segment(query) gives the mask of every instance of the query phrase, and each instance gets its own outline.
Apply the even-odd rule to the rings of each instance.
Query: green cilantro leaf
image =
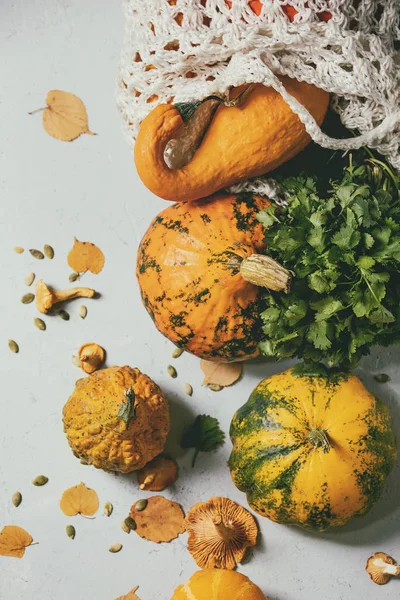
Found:
[[[214,450],[224,443],[225,439],[225,433],[221,430],[217,419],[208,415],[198,415],[192,425],[183,435],[181,441],[181,448],[195,448],[195,451],[192,462],[192,467],[194,467],[199,452],[209,452]]]
[[[297,357],[306,360],[307,364],[323,361],[344,370],[352,369],[374,344],[389,345],[400,342],[400,178],[384,160],[373,158],[366,152],[361,163],[350,155],[347,159],[349,163],[337,181],[332,181],[329,188],[320,184],[317,177],[302,174],[284,178],[280,183],[288,193],[287,206],[283,208],[269,207],[258,216],[265,229],[266,253],[293,272],[294,278],[289,294],[267,293],[263,296],[261,314],[263,336],[259,345],[262,354],[278,358]]]

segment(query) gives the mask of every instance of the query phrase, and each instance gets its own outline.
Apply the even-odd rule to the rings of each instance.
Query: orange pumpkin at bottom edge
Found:
[[[268,600],[259,587],[252,582],[248,577],[235,571],[231,571],[216,569],[206,569],[208,570],[198,571],[189,579],[187,583],[180,585],[175,591],[171,600]]]

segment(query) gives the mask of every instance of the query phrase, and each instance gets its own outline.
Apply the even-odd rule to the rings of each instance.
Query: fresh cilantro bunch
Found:
[[[299,357],[308,362],[326,361],[328,365],[348,369],[354,368],[362,356],[369,353],[370,347],[375,344],[387,346],[400,341],[400,181],[387,164],[372,157],[356,168],[351,160],[340,182],[333,183],[329,192],[319,192],[317,178],[303,175],[285,178],[281,183],[290,195],[286,209],[272,205],[260,212],[258,218],[266,228],[265,239],[268,254],[294,273],[292,288],[288,294],[270,293],[264,297],[262,317],[264,335],[260,347],[263,354],[281,359],[287,357]]]

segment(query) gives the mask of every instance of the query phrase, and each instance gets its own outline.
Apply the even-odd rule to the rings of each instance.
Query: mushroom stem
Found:
[[[95,294],[95,290],[89,288],[80,287],[74,288],[66,290],[59,291],[52,289],[52,294],[54,299],[54,303],[57,303],[81,297],[92,298]]]
[[[222,518],[217,519],[214,519],[213,522],[215,529],[218,535],[222,540],[227,541],[232,538],[232,530],[231,528],[226,526],[222,520]]]
[[[280,290],[288,294],[292,278],[292,274],[276,261],[269,257],[264,255],[253,254],[246,258],[241,262],[240,269],[241,276],[247,281],[257,286],[264,287],[270,290],[279,292]]]
[[[326,431],[321,429],[312,429],[309,435],[308,434],[308,439],[316,449],[321,446],[324,453],[328,453],[331,447],[328,436]]]
[[[142,489],[145,489],[147,485],[148,485],[152,484],[155,480],[155,476],[154,474],[150,474],[144,479],[143,483],[139,486],[141,490]]]

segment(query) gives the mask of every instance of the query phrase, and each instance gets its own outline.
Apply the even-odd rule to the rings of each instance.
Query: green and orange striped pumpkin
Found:
[[[236,486],[247,494],[249,505],[258,513],[280,523],[301,525],[306,528],[320,531],[343,525],[353,517],[364,515],[380,497],[385,481],[395,462],[397,449],[389,411],[386,405],[372,395],[354,374],[339,378],[335,381],[322,377],[296,376],[292,369],[264,380],[256,387],[246,404],[239,409],[233,418],[230,431],[233,447],[229,462],[232,477]]]
[[[226,362],[245,359],[258,354],[257,346],[261,331],[259,297],[259,284],[274,290],[287,290],[290,274],[279,265],[261,254],[265,247],[263,242],[264,228],[257,220],[257,213],[269,204],[268,200],[248,194],[230,195],[220,194],[207,199],[172,205],[161,212],[152,222],[140,244],[137,257],[137,276],[144,305],[160,332],[181,348],[207,360]]]

